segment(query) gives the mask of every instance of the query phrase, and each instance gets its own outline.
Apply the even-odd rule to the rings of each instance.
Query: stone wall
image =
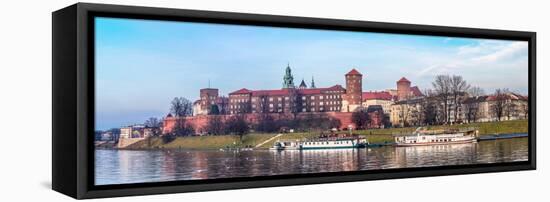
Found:
[[[325,116],[339,120],[341,124],[340,128],[347,128],[351,125],[354,129],[356,125],[352,123],[352,112],[304,112],[297,114],[297,118],[305,118],[309,116]],[[185,124],[188,124],[193,127],[196,131],[198,133],[202,132],[207,124],[210,117],[216,116],[220,116],[222,120],[226,120],[235,115],[197,115],[199,116],[188,117],[184,117],[185,121],[184,120]],[[182,119],[177,117],[167,117],[164,119],[162,133],[171,133],[175,125],[177,120]],[[294,115],[289,113],[269,113],[275,119],[292,119]],[[256,123],[258,119],[256,118],[261,114],[244,114],[245,118],[251,123]]]
[[[145,139],[146,138],[119,138],[118,145],[117,143],[117,148],[124,148],[128,147],[128,146],[138,142]]]

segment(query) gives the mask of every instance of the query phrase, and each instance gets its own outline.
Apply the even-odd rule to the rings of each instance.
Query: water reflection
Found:
[[[488,163],[519,161],[526,161],[528,157],[528,142],[527,138],[510,139],[463,144],[404,147],[386,147],[362,149],[311,150],[299,151],[269,151],[265,150],[236,152],[163,150],[157,151],[103,150],[96,150],[96,185],[186,180],[274,175],[308,173],[368,170],[413,167],[418,167]]]

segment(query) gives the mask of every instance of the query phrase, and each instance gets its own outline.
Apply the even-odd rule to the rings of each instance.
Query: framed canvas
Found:
[[[526,170],[536,169],[536,34],[532,32],[450,27],[329,19],[80,3],[79,3],[53,12],[53,189],[77,199],[90,198],[323,183]]]

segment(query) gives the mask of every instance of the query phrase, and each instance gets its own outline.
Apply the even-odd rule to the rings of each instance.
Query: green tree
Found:
[[[209,114],[212,115],[219,115],[220,113],[220,111],[218,105],[211,105]]]

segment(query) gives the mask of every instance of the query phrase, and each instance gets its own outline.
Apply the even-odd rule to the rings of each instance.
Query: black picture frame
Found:
[[[52,17],[53,52],[52,59],[53,90],[52,101],[53,118],[52,129],[52,189],[78,199],[138,195],[188,192],[263,187],[358,181],[433,176],[528,170],[536,170],[536,32],[528,32],[436,26],[344,20],[236,13],[114,5],[80,3],[53,12]],[[93,182],[94,176],[94,146],[93,142],[94,120],[94,27],[93,20],[96,16],[177,21],[183,21],[302,28],[375,32],[475,38],[519,40],[528,42],[529,60],[529,160],[525,162],[516,162],[487,164],[396,169],[287,175],[189,181],[179,181],[96,186]]]

